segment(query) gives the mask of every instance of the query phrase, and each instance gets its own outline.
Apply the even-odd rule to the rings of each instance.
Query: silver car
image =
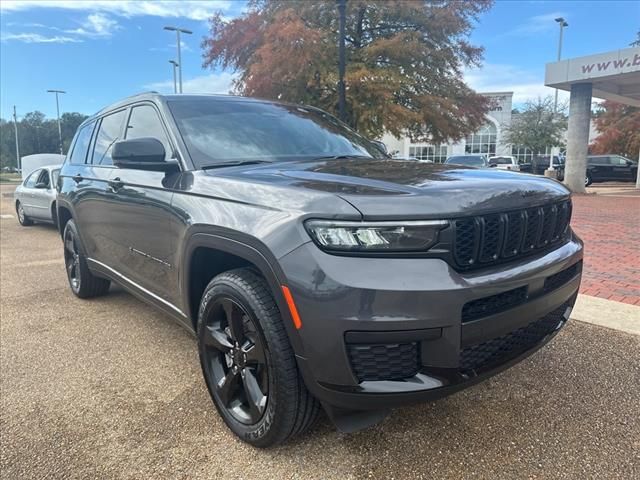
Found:
[[[17,216],[20,224],[24,226],[30,226],[36,221],[56,224],[57,219],[55,203],[56,197],[56,186],[60,170],[60,165],[53,166],[44,166],[33,171],[16,189],[14,193],[14,198]]]

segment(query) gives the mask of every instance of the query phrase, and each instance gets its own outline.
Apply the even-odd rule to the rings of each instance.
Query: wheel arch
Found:
[[[302,347],[282,289],[286,284],[286,278],[279,265],[276,258],[269,252],[267,247],[251,237],[214,230],[215,231],[201,231],[191,234],[186,243],[183,254],[184,267],[181,283],[183,301],[194,330],[197,329],[198,314],[201,297],[204,290],[213,277],[223,272],[237,268],[249,268],[254,270],[264,278],[280,311],[287,332],[295,352],[299,354]]]

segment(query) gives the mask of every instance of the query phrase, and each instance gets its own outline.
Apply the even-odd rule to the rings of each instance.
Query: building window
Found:
[[[470,154],[483,154],[491,156],[496,154],[497,133],[497,129],[495,125],[491,123],[483,125],[480,130],[466,137],[465,153]]]
[[[409,157],[422,161],[429,161],[435,163],[443,163],[447,157],[447,145],[414,145],[409,147]]]
[[[521,146],[512,146],[511,153],[512,151],[512,156],[516,159],[518,163],[530,163],[534,155],[532,151],[529,148]]]

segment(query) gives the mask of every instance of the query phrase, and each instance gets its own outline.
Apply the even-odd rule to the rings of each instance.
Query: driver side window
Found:
[[[49,173],[46,169],[43,169],[37,180],[36,184],[43,184],[46,186],[43,188],[50,188],[50,184]]]
[[[25,180],[24,185],[27,188],[34,188],[41,173],[41,169],[38,169],[31,173],[27,179]]]
[[[126,110],[122,110],[103,117],[100,123],[98,132],[96,137],[92,159],[92,165],[112,165],[112,159],[111,155],[113,144],[117,141],[121,139],[122,131],[122,127],[124,120]]]

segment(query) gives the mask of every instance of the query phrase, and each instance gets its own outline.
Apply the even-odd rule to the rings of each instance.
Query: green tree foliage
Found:
[[[39,153],[59,153],[59,141],[57,119],[47,119],[42,112],[34,111],[24,115],[18,124],[20,155],[24,156]],[[12,120],[0,119],[0,163],[1,167],[10,166],[17,166],[16,157],[14,124]],[[66,153],[77,128],[88,116],[75,112],[69,112],[61,115],[61,127],[63,143],[63,151]]]
[[[415,139],[427,139],[436,143],[459,139],[474,131],[484,123],[489,101],[469,88],[463,80],[462,68],[480,65],[483,49],[469,43],[468,36],[479,15],[490,7],[491,0],[444,1],[392,0],[380,1],[348,0],[346,11],[346,47],[347,69],[346,78],[348,121],[353,128],[370,137],[379,137],[386,130],[397,136],[408,133]],[[219,66],[236,71],[239,75],[235,87],[237,93],[317,106],[335,114],[337,110],[338,54],[338,12],[335,0],[315,1],[291,0],[252,0],[243,16],[228,21],[220,13],[210,19],[210,33],[203,41],[205,68]]]
[[[547,148],[564,145],[564,133],[567,127],[567,117],[562,108],[554,115],[554,100],[550,96],[527,102],[524,107],[513,117],[511,126],[506,130],[505,141],[514,145],[528,148],[535,154],[545,153]]]

